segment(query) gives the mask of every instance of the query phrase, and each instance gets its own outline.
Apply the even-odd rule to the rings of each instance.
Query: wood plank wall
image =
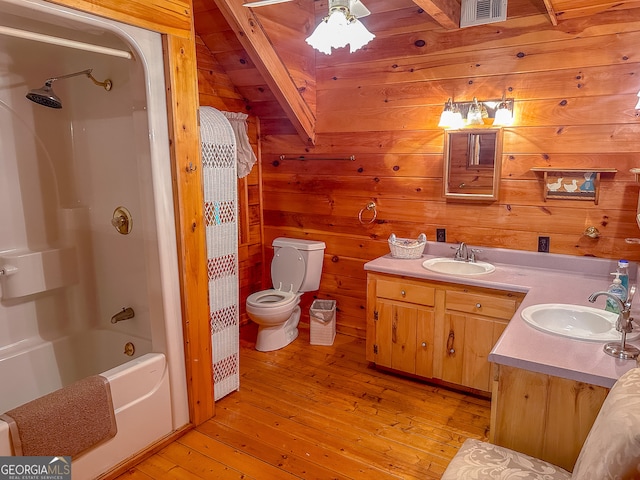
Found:
[[[239,240],[240,324],[248,323],[245,304],[246,299],[250,294],[263,289],[263,265],[264,261],[262,216],[261,165],[258,161],[249,175],[238,180]],[[198,65],[198,87],[201,106],[210,106],[223,111],[248,113],[246,103],[212,53],[199,36],[196,39],[196,53]],[[260,154],[258,142],[259,130],[259,119],[251,114],[247,119],[249,140],[258,158]]]
[[[339,51],[330,56],[317,55],[317,145],[308,147],[283,125],[280,132],[261,136],[266,247],[278,235],[326,241],[327,247],[319,296],[338,300],[337,330],[360,337],[365,333],[365,262],[388,252],[388,234],[414,238],[423,231],[434,241],[437,227],[446,229],[447,242],[536,251],[539,236],[549,236],[551,253],[640,260],[640,247],[624,242],[627,237],[640,237],[635,218],[639,187],[628,169],[640,166],[640,124],[634,107],[640,87],[640,62],[636,49],[640,38],[640,8],[615,11],[564,21],[554,28],[545,13],[521,0],[521,15],[502,23],[449,31],[428,20],[415,5],[362,19],[377,38],[354,55]],[[503,92],[516,99],[516,125],[505,129],[500,198],[491,204],[447,202],[442,197],[443,131],[436,126],[446,99],[501,98]],[[599,203],[573,200],[543,200],[542,175],[529,171],[533,167],[581,168],[614,167],[619,173],[603,175]],[[279,160],[281,155],[355,155],[357,161]],[[377,203],[377,220],[362,226],[357,214],[370,200]],[[582,233],[591,224],[600,230],[601,237],[593,240]],[[369,0],[367,7],[382,9],[385,3]]]

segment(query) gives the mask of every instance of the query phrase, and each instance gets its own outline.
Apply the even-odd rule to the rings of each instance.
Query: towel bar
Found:
[[[288,157],[284,154],[279,157],[280,160],[324,160],[355,161],[355,154],[348,157],[307,157],[302,155],[295,157]]]

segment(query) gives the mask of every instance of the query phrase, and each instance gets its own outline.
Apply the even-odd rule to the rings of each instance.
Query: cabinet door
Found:
[[[433,361],[433,311],[424,307],[381,299],[376,302],[376,309],[378,316],[376,323],[376,348],[375,362],[379,365],[388,367],[404,372],[431,377]]]
[[[416,337],[417,344],[416,345],[415,374],[432,379],[433,375],[434,339],[435,333],[434,327],[435,323],[435,315],[432,309],[423,308],[417,307],[417,314]]]
[[[442,374],[443,380],[487,392],[491,391],[491,365],[488,360],[488,355],[506,326],[507,322],[503,320],[450,312],[445,315],[445,345]]]
[[[444,339],[441,380],[462,385],[462,375],[464,356],[465,328],[466,318],[464,314],[450,313],[445,314],[444,331]]]
[[[492,383],[491,372],[492,374],[491,365],[488,360],[488,356],[490,352],[507,325],[506,321],[473,316],[466,317],[464,356],[462,378],[462,383],[472,388],[484,391],[491,391]]]
[[[607,388],[506,366],[500,364],[497,369],[498,373],[497,387],[492,393],[490,436],[491,442],[547,461],[571,471],[587,436],[608,393]]]
[[[380,365],[410,373],[415,373],[416,335],[417,312],[415,306],[409,306],[394,302],[379,299],[377,305],[378,319],[376,329],[376,338],[377,350],[376,363]]]

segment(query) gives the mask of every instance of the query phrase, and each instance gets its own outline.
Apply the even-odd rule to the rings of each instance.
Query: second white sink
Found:
[[[539,304],[527,307],[521,313],[522,318],[533,327],[541,331],[578,339],[594,341],[614,341],[621,339],[621,333],[616,330],[615,326],[618,314],[587,306],[564,304]],[[640,336],[640,332],[634,332],[627,335],[627,340],[632,340]]]
[[[423,263],[423,267],[434,272],[447,274],[468,276],[469,275],[479,275],[491,273],[495,270],[495,266],[485,262],[466,262],[443,257],[439,257],[426,260]]]

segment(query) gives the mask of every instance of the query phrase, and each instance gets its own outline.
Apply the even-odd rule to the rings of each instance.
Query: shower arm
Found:
[[[57,80],[64,79],[81,75],[86,75],[96,85],[105,88],[105,90],[110,91],[112,87],[112,82],[108,79],[103,82],[101,82],[96,79],[91,75],[92,69],[89,69],[82,71],[61,76],[48,78],[44,84],[51,87],[52,83]]]

